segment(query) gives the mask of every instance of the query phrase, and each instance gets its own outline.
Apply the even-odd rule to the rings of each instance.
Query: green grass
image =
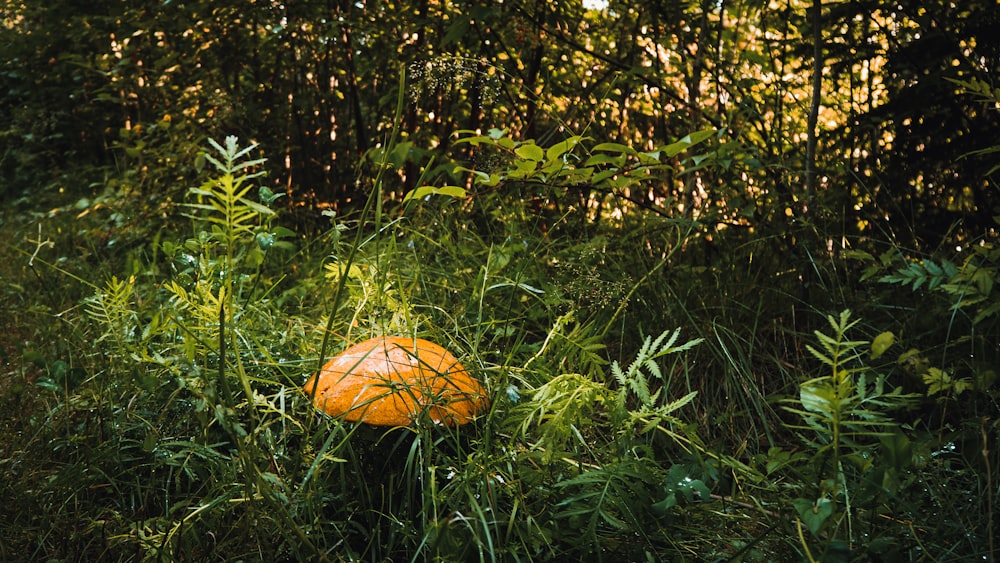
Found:
[[[528,200],[493,192],[464,202],[440,195],[385,209],[376,175],[367,207],[316,232],[292,233],[272,195],[257,189],[253,149],[232,141],[205,147],[215,160],[184,205],[170,208],[167,228],[118,226],[109,237],[129,244],[101,245],[93,238],[105,219],[99,206],[83,216],[70,204],[55,213],[3,217],[0,268],[4,308],[0,392],[0,559],[91,560],[256,560],[473,561],[630,560],[957,560],[989,556],[990,513],[997,486],[995,387],[968,389],[959,410],[957,392],[933,394],[896,359],[906,346],[921,347],[937,333],[908,334],[918,312],[889,326],[890,298],[846,274],[847,262],[829,253],[788,256],[781,240],[705,231],[703,226],[637,212],[581,230],[579,221],[533,222]],[[455,353],[488,390],[492,408],[473,424],[454,430],[421,423],[387,430],[343,422],[316,412],[300,387],[321,361],[352,343],[378,334],[408,334],[433,340]],[[867,342],[890,329],[900,340],[883,359],[871,359]],[[934,354],[927,365],[944,366],[948,356]],[[894,388],[917,395],[905,406]],[[830,318],[849,307],[856,315]]]

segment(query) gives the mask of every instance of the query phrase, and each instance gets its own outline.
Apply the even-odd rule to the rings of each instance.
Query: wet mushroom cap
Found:
[[[488,407],[485,390],[447,350],[427,340],[396,336],[374,338],[352,346],[326,363],[321,371],[310,378],[304,388],[316,407],[332,416],[379,426],[407,426],[424,412],[435,423],[452,426],[465,424]]]

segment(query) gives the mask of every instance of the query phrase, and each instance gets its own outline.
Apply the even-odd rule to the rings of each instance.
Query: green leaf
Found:
[[[517,144],[514,140],[508,137],[502,137],[497,139],[495,144],[499,147],[505,149],[510,150],[514,149]]]
[[[541,147],[533,143],[525,143],[515,149],[515,154],[524,159],[537,163],[545,158],[545,153]]]
[[[800,386],[800,401],[803,407],[808,411],[828,416],[832,413],[831,404],[835,402],[836,398],[833,390],[831,386],[827,384],[827,378],[822,378],[804,383]]]
[[[256,241],[260,249],[266,251],[270,249],[274,245],[275,241],[275,237],[270,233],[258,233],[256,236]]]
[[[662,407],[662,412],[667,413],[672,412],[684,406],[693,400],[697,395],[699,391],[692,391],[680,398]]]
[[[632,155],[636,155],[637,151],[631,147],[622,144],[606,142],[608,143],[601,143],[593,147],[591,151],[600,152],[609,152]]]
[[[675,156],[681,152],[708,139],[717,132],[713,129],[706,129],[689,134],[680,140],[664,147],[661,150],[665,153],[668,158]]]
[[[278,238],[282,238],[295,237],[296,233],[290,229],[280,226],[276,226],[273,231],[273,235]]]
[[[659,513],[665,513],[674,506],[709,501],[711,497],[710,490],[703,480],[694,478],[690,476],[686,467],[675,463],[668,472],[664,481],[664,489],[667,495],[664,499],[652,505],[653,509]]]
[[[810,458],[805,452],[799,452],[795,453],[784,450],[780,447],[774,446],[769,449],[767,453],[765,471],[769,475],[782,468],[791,464],[802,462]]]
[[[1000,299],[979,311],[973,320],[973,324],[983,321],[983,320],[999,313],[1000,313]]]
[[[805,347],[810,353],[824,364],[829,366],[833,366],[833,360],[820,352],[812,346],[807,344]]]
[[[545,158],[547,161],[551,161],[562,158],[566,153],[571,151],[583,138],[579,136],[573,136],[551,146],[545,151]]]
[[[610,170],[605,170],[594,174],[592,178],[592,182],[596,185],[601,185],[604,181],[609,180],[614,180],[615,178],[621,172],[617,169],[612,169]]]
[[[509,176],[512,178],[529,178],[533,176],[538,162],[537,160],[518,160],[514,162],[514,170],[509,170]]]
[[[890,433],[884,436],[880,439],[881,445],[881,462],[893,469],[901,472],[905,470],[911,465],[913,456],[913,448],[910,439],[897,428]]]
[[[458,186],[445,186],[441,187],[429,186],[421,186],[407,193],[404,197],[403,202],[413,199],[420,199],[432,195],[444,195],[459,199],[467,198],[467,190]]]
[[[284,196],[284,193],[275,193],[266,186],[261,186],[259,189],[259,198],[265,205],[269,205],[279,198]]]
[[[847,249],[841,252],[844,258],[850,259],[859,260],[863,262],[874,262],[876,261],[875,257],[871,254],[865,251],[852,249]]]
[[[945,371],[939,368],[934,367],[930,367],[922,378],[924,383],[928,385],[927,394],[929,396],[941,393],[957,396],[967,390],[972,389],[972,384],[967,378],[954,379]]]
[[[256,213],[267,216],[275,215],[275,211],[254,201],[241,197],[237,200],[246,206]],[[254,214],[246,211],[243,215],[248,220],[254,218]]]
[[[676,493],[670,493],[662,500],[652,505],[653,510],[662,515],[667,513],[672,508],[678,505],[678,502]]]
[[[496,140],[490,136],[480,135],[476,135],[468,137],[463,137],[456,140],[453,144],[457,145],[465,143],[472,144],[473,146],[477,146],[483,143],[494,144]],[[459,134],[463,133],[460,130]]]
[[[801,519],[808,529],[814,534],[818,534],[826,521],[833,513],[834,505],[830,499],[823,497],[814,502],[810,500],[801,498],[793,500],[793,504]]]
[[[978,291],[982,296],[987,296],[991,293],[996,272],[986,268],[977,268],[972,275],[971,282],[975,284]]]
[[[485,291],[488,292],[494,289],[504,287],[515,287],[531,293],[540,295],[545,293],[545,291],[534,287],[524,283],[502,282],[487,287]]]
[[[871,344],[871,350],[870,359],[873,360],[877,359],[883,355],[895,342],[895,335],[889,331],[885,331],[874,338]]]
[[[599,154],[591,156],[585,161],[584,166],[591,167],[601,165],[609,165],[617,167],[623,166],[625,161],[623,155]]]

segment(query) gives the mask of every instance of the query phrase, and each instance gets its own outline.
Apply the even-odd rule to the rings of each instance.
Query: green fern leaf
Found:
[[[805,346],[808,351],[816,358],[825,365],[833,367],[834,363],[833,359],[825,355],[811,345],[807,344]]]

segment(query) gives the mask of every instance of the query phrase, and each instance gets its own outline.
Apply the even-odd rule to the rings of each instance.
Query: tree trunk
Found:
[[[813,54],[814,58],[813,65],[812,96],[810,109],[807,120],[807,138],[805,170],[805,199],[802,206],[803,212],[807,211],[815,193],[817,173],[815,163],[816,154],[818,114],[821,101],[823,62],[822,52],[821,15],[821,8],[822,0],[812,0]]]

